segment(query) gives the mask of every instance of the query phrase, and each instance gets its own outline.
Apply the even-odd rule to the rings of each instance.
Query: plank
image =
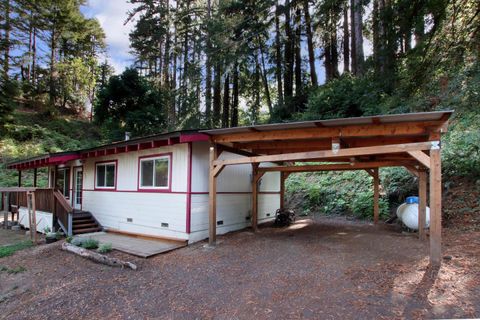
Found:
[[[430,158],[428,155],[421,151],[408,151],[408,153],[425,167],[428,168],[430,168]]]
[[[441,170],[441,165],[440,148],[430,150],[430,262],[432,266],[440,266],[441,262],[441,237],[442,228],[441,224],[442,220],[442,201],[441,197],[442,193]]]
[[[419,230],[418,232],[420,240],[426,240],[425,224],[426,226],[426,216],[427,194],[427,171],[418,171],[419,183],[419,207],[418,222]]]
[[[278,130],[252,132],[248,132],[224,134],[212,135],[211,138],[215,143],[230,142],[243,142],[254,141],[277,140],[310,139],[341,137],[357,137],[380,136],[394,136],[417,135],[425,135],[432,131],[437,127],[440,127],[445,123],[441,121],[426,121],[424,122],[407,123],[397,124],[399,123],[383,124],[355,125],[339,127],[320,127]]]
[[[380,169],[376,168],[372,170],[373,179],[374,197],[374,224],[378,224],[379,218],[379,187],[380,183],[379,174],[379,170]]]
[[[432,142],[422,142],[416,143],[369,147],[349,148],[341,149],[335,152],[331,150],[316,151],[295,153],[274,155],[249,157],[235,159],[221,160],[215,160],[213,165],[225,165],[242,164],[268,162],[287,161],[314,159],[322,159],[341,156],[348,157],[363,155],[371,155],[389,153],[399,153],[411,151],[426,150],[430,149]]]
[[[258,166],[260,166],[256,163],[253,163],[252,166],[252,216],[251,218],[252,228],[255,233],[258,229],[258,183],[259,179]]]
[[[215,167],[213,163],[217,157],[217,150],[216,146],[211,146],[209,152],[210,161],[209,172],[209,245],[213,247],[216,243],[216,222],[217,224],[216,217],[216,178],[214,172]]]

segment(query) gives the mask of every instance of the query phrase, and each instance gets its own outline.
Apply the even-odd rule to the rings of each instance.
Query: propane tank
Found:
[[[418,197],[408,197],[405,203],[401,204],[397,209],[396,213],[398,218],[401,219],[404,224],[409,228],[414,230],[418,230],[418,216],[419,212]],[[425,227],[428,228],[430,220],[430,210],[428,206],[426,209],[426,218]]]

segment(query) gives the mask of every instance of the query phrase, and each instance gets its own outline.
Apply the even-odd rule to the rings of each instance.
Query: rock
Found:
[[[442,258],[445,260],[449,260],[447,261],[452,260],[453,257],[449,255],[447,255]]]

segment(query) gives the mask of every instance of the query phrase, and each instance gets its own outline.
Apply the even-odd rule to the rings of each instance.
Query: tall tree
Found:
[[[315,58],[313,40],[313,35],[311,23],[309,0],[303,0],[303,6],[305,21],[305,26],[307,38],[307,42],[309,61],[311,82],[313,87],[317,87],[318,83],[315,65]]]

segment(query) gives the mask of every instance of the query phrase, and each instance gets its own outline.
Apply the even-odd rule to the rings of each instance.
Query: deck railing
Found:
[[[68,236],[72,234],[73,209],[72,207],[59,190],[52,188],[0,188],[0,192],[8,194],[8,211],[10,211],[12,205],[19,207],[27,207],[27,192],[35,192],[35,210],[52,213],[54,221],[58,221],[60,226]]]

